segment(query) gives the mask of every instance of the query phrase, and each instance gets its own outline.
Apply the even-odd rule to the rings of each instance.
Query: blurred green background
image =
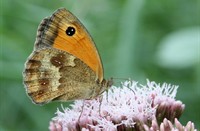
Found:
[[[52,14],[57,8],[64,7],[68,9],[78,17],[90,32],[94,39],[101,55],[104,66],[106,78],[112,77],[117,78],[131,78],[141,83],[145,84],[147,78],[158,83],[168,82],[172,84],[179,85],[178,93],[176,98],[182,101],[186,106],[185,110],[180,120],[184,125],[190,120],[194,122],[197,128],[200,128],[200,24],[200,5],[199,0],[169,0],[165,1],[151,0],[83,0],[1,0],[1,4],[0,35],[1,39],[0,46],[0,131],[31,130],[48,130],[49,122],[58,108],[61,108],[60,103],[52,103],[42,106],[34,105],[27,96],[22,81],[22,71],[24,67],[24,63],[29,55],[32,51],[36,35],[37,27],[43,18]],[[64,107],[69,103],[63,103]]]

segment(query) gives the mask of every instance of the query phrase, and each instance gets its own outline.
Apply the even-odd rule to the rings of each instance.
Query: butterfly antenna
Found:
[[[130,80],[130,77],[129,79],[125,78],[121,78],[117,77],[119,78],[115,77],[111,79],[123,80]]]
[[[131,88],[132,82],[131,78],[126,79],[128,78],[111,78],[114,79],[122,80],[126,81],[130,81],[131,82],[127,85],[124,85],[129,89],[135,94],[135,91]],[[122,84],[123,86],[123,82],[117,82],[118,84]]]
[[[131,82],[127,84],[126,87],[131,90],[135,95],[136,93],[135,92],[131,87],[132,84],[133,86],[133,79],[132,81],[129,77],[129,80],[127,80]]]

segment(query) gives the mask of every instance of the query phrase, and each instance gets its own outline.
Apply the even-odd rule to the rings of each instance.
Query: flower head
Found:
[[[63,111],[57,110],[56,117],[52,118],[49,128],[52,131],[57,130],[97,130],[114,131],[119,130],[123,130],[131,128],[138,130],[150,129],[152,125],[153,126],[162,124],[162,123],[165,118],[173,122],[174,118],[179,118],[182,113],[184,109],[184,105],[180,101],[176,101],[175,98],[178,86],[173,86],[166,84],[161,85],[154,82],[147,81],[147,86],[140,85],[136,82],[132,81],[127,81],[123,83],[121,87],[117,87],[113,86],[106,92],[98,98],[91,100],[79,100],[75,101],[73,105],[71,105],[71,109],[67,108],[63,108]]]

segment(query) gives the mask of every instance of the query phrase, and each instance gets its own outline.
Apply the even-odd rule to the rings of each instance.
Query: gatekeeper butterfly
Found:
[[[37,35],[33,51],[27,60],[25,64],[25,68],[23,74],[23,79],[24,83],[27,93],[35,104],[43,104],[47,103],[51,101],[67,101],[81,99],[89,99],[96,98],[112,85],[112,80],[104,80],[103,68],[100,57],[97,50],[93,40],[90,35],[86,29],[76,17],[69,11],[64,8],[60,8],[53,13],[52,16],[43,19],[38,28]]]

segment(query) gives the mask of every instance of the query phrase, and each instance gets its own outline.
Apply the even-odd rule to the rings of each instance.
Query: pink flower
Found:
[[[100,97],[92,100],[79,100],[75,101],[73,105],[71,105],[71,109],[62,107],[63,112],[58,109],[56,113],[56,117],[52,118],[49,128],[52,131],[77,131],[81,130],[85,131],[90,130],[103,131],[111,131],[132,129],[139,130],[148,130],[157,129],[165,123],[165,121],[170,120],[172,124],[175,118],[175,123],[177,122],[183,111],[185,106],[183,105],[181,101],[176,101],[175,98],[178,86],[173,86],[166,84],[161,85],[147,80],[147,86],[140,85],[133,81],[127,81],[123,83],[121,87],[117,87],[113,86],[106,92]],[[187,126],[193,128],[195,126]],[[176,128],[181,127],[180,125]]]
[[[145,131],[197,131],[197,129],[195,129],[194,125],[195,124],[189,121],[186,125],[187,126],[183,126],[175,117],[175,121],[174,119],[175,123],[174,124],[170,121],[165,118],[161,124],[160,123],[160,127],[158,124],[155,118],[152,122],[152,125],[150,127],[146,125],[144,125]]]

